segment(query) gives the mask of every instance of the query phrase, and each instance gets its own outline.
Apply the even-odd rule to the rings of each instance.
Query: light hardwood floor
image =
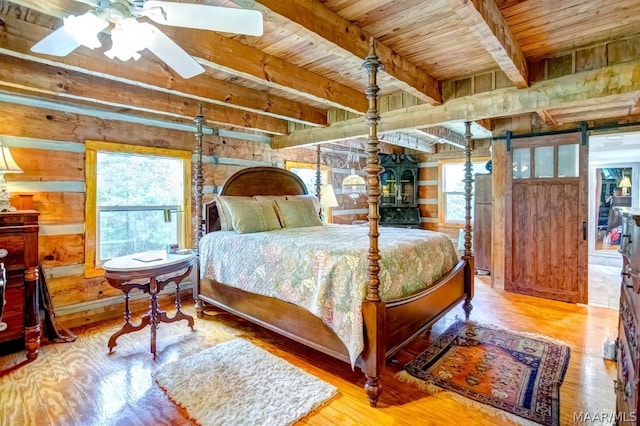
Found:
[[[0,356],[0,424],[7,425],[185,425],[192,424],[182,411],[170,402],[153,380],[152,373],[161,365],[234,337],[243,337],[339,388],[339,395],[300,422],[307,425],[484,425],[511,424],[506,420],[460,404],[445,393],[429,395],[409,384],[402,383],[393,378],[400,367],[390,364],[383,375],[382,382],[385,388],[378,408],[369,407],[362,387],[364,380],[360,371],[351,371],[349,366],[223,313],[196,320],[195,331],[191,331],[184,322],[160,325],[158,331],[158,359],[154,362],[149,351],[149,329],[122,336],[112,354],[108,354],[107,339],[121,324],[121,319],[104,321],[75,329],[77,342],[44,345],[37,360],[23,365],[24,351]],[[602,359],[602,339],[607,334],[614,336],[617,325],[617,311],[600,307],[576,305],[509,293],[489,288],[489,277],[477,277],[472,319],[520,331],[538,333],[566,342],[572,349],[569,367],[561,391],[561,425],[574,424],[574,412],[613,412],[615,404],[613,385],[616,363]],[[429,339],[441,333],[457,316],[464,317],[459,307],[435,325],[431,336],[420,337],[400,353],[397,360],[401,365],[426,348]],[[194,313],[190,307],[186,306],[187,313]]]

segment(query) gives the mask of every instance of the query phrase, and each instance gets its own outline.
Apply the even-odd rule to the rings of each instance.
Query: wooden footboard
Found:
[[[247,292],[209,279],[200,279],[199,292],[196,296],[196,310],[201,318],[203,310],[207,307],[202,302],[215,306],[277,333],[343,361],[349,362],[349,356],[346,348],[331,329],[325,326],[321,319],[315,316],[308,311],[293,304],[269,297]]]
[[[465,299],[465,261],[460,261],[454,269],[426,290],[410,297],[387,303],[383,311],[373,315],[376,319],[381,314],[383,334],[369,332],[380,328],[369,323],[371,315],[365,315],[365,332],[364,350],[355,364],[365,372],[382,371],[386,360],[420,334],[430,328],[432,324]],[[342,361],[349,363],[349,357],[346,348],[331,329],[324,324],[321,319],[304,309],[290,303],[269,297],[251,293],[207,279],[201,279],[196,289],[196,310],[201,317],[207,305],[212,305]]]
[[[414,338],[431,327],[431,325],[460,303],[465,298],[464,273],[465,262],[460,261],[456,267],[435,284],[424,291],[409,298],[386,303],[386,336],[385,340],[386,348],[386,358],[390,358]]]

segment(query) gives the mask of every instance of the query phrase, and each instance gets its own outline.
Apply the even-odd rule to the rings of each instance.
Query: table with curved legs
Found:
[[[115,333],[111,336],[108,343],[110,353],[116,345],[116,341],[121,335],[140,330],[150,324],[151,330],[150,350],[156,360],[156,331],[159,324],[185,320],[192,329],[194,325],[193,317],[182,312],[180,301],[180,283],[190,274],[195,262],[195,254],[189,251],[184,254],[169,254],[163,251],[151,251],[119,257],[109,260],[103,266],[105,270],[105,277],[111,286],[124,292],[125,306],[124,318],[126,323]],[[132,324],[129,300],[129,292],[134,289],[138,289],[149,294],[150,303],[148,313],[142,316],[139,324]],[[165,286],[172,282],[176,284],[175,314],[171,317],[166,312],[159,309],[158,302],[158,293],[163,290]]]

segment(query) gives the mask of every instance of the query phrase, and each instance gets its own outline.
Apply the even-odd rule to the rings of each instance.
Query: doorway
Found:
[[[640,132],[591,136],[589,140],[589,264],[589,304],[618,309],[619,301],[620,274],[622,259],[618,252],[619,244],[619,219],[615,208],[621,206],[638,207],[640,203],[640,162],[631,162],[627,160],[640,158]]]
[[[590,169],[590,204],[592,211],[592,231],[589,244],[590,254],[594,258],[592,263],[610,264],[600,258],[611,258],[619,260],[621,256],[618,252],[621,234],[621,218],[616,207],[631,207],[637,205],[633,190],[634,175],[637,175],[640,168],[640,163],[592,162]]]

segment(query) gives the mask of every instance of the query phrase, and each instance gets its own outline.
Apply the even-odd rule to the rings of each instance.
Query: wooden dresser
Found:
[[[38,355],[41,334],[40,327],[38,299],[39,283],[38,260],[38,237],[39,229],[38,218],[39,212],[31,210],[12,212],[0,212],[0,261],[5,265],[7,282],[4,294],[6,302],[1,319],[3,331],[0,331],[0,348],[7,347],[15,341],[23,340],[27,358],[33,361]]]
[[[620,250],[623,258],[617,348],[617,378],[615,382],[616,400],[616,410],[619,415],[630,424],[637,425],[637,416],[640,412],[639,382],[640,378],[640,209],[618,208],[622,218],[622,232]]]

